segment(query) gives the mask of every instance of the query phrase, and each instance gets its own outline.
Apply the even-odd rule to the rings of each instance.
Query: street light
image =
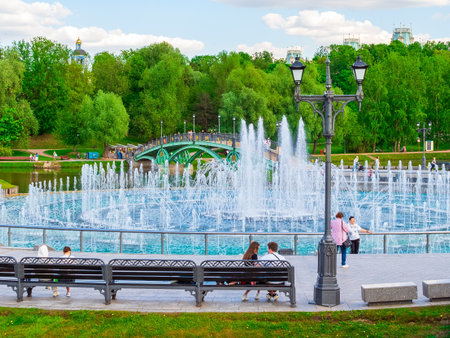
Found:
[[[425,122],[423,122],[423,126],[424,127],[420,128],[420,122],[417,122],[417,131],[418,133],[422,133],[423,143],[422,147],[423,149],[422,165],[422,169],[425,170],[426,168],[426,158],[425,153],[426,149],[425,140],[426,133],[430,131],[431,129],[432,124],[430,121],[428,124],[428,128],[426,128],[426,126]]]
[[[184,134],[186,134],[186,120],[184,120]]]
[[[195,137],[195,114],[192,115],[193,119],[193,131]]]
[[[161,119],[161,140],[163,136],[163,122]]]
[[[220,129],[220,123],[221,117],[222,116],[218,115],[218,132],[220,135],[220,131],[221,127]]]
[[[77,137],[76,152],[76,158],[79,158],[78,151],[79,137],[79,133],[77,133]]]
[[[295,91],[294,98],[297,104],[297,110],[300,102],[307,102],[312,106],[314,113],[321,115],[323,126],[323,134],[326,140],[325,183],[325,227],[324,234],[318,246],[318,272],[317,281],[314,287],[314,300],[317,305],[330,306],[334,306],[340,304],[340,289],[337,282],[336,273],[337,247],[331,234],[330,222],[331,218],[331,140],[334,134],[334,125],[337,115],[344,112],[344,108],[349,102],[356,101],[360,104],[364,97],[362,89],[362,85],[368,65],[363,62],[359,55],[357,60],[352,66],[353,73],[358,86],[356,95],[335,95],[331,88],[330,65],[330,61],[327,57],[326,64],[326,90],[323,95],[302,95],[300,90],[304,69],[307,67],[301,63],[298,58],[290,67],[295,85]],[[335,102],[342,103],[338,109],[333,106]]]
[[[233,148],[235,148],[235,121],[236,119],[234,115],[232,119],[233,119]]]

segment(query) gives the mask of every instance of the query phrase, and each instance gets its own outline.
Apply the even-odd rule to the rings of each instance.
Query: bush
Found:
[[[0,156],[12,156],[12,152],[11,148],[2,146],[1,144],[0,147]]]

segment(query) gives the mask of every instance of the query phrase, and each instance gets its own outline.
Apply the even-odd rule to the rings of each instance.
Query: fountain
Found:
[[[295,148],[286,118],[284,116],[279,129],[278,160],[275,164],[268,160],[264,131],[262,118],[256,128],[241,121],[240,161],[232,165],[214,160],[199,165],[194,176],[189,167],[184,170],[178,163],[174,167],[174,173],[170,176],[167,164],[160,167],[153,165],[152,170],[145,172],[142,167],[125,172],[123,165],[83,165],[80,179],[47,181],[30,184],[29,195],[7,199],[0,196],[0,219],[2,224],[46,226],[58,241],[77,241],[50,229],[56,227],[107,230],[144,230],[166,232],[209,232],[219,254],[221,245],[217,232],[280,233],[310,233],[323,232],[324,184],[324,166],[308,160],[303,121],[300,119]],[[332,215],[343,210],[345,217],[355,216],[361,226],[376,232],[411,231],[448,231],[450,227],[450,172],[443,170],[435,172],[413,171],[410,162],[405,169],[400,162],[396,170],[389,163],[386,171],[377,167],[373,173],[365,162],[365,172],[353,172],[344,168],[343,164],[332,169]],[[156,237],[130,234],[125,241],[129,252],[152,250]],[[90,237],[90,249],[108,251],[114,241],[108,232]],[[197,234],[188,238],[170,234],[166,239],[173,247],[179,245],[190,248],[200,245]],[[379,252],[381,243],[376,236],[363,238],[367,245],[366,252]],[[435,236],[432,244],[443,248],[446,253],[450,251],[448,238]],[[226,245],[237,245],[240,252],[249,241],[243,237],[236,237]],[[23,237],[20,246],[33,246],[37,235]],[[307,246],[307,252],[313,252],[317,241],[316,237]],[[396,245],[403,246],[402,239],[393,236]],[[410,250],[415,244],[408,243],[402,250]],[[3,228],[0,239],[6,237]]]

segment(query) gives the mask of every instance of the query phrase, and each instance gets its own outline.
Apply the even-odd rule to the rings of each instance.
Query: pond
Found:
[[[4,180],[14,185],[19,186],[19,193],[28,193],[29,189],[29,183],[35,183],[41,181],[52,181],[56,179],[58,182],[60,178],[66,180],[69,176],[72,182],[75,176],[80,176],[81,168],[67,168],[56,170],[43,169],[25,168],[0,168],[0,179]]]

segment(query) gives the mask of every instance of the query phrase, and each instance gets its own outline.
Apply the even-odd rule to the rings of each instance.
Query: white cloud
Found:
[[[286,56],[286,48],[280,48],[275,46],[270,42],[264,41],[266,42],[262,42],[256,43],[251,46],[244,44],[239,44],[236,49],[237,52],[245,52],[251,55],[255,54],[256,52],[260,52],[267,51],[273,54],[274,58],[276,59],[285,58]]]
[[[374,8],[378,9],[387,8],[399,8],[422,7],[426,7],[445,6],[450,5],[450,0],[301,0],[303,1],[295,0],[216,0],[216,1],[239,7],[248,7],[279,8],[303,8],[307,9],[318,8],[341,9],[356,8],[360,9],[369,8]]]
[[[422,44],[426,43],[427,41],[440,42],[448,42],[450,41],[450,37],[432,38],[431,37],[429,34],[425,33],[419,33],[417,34],[413,34],[415,41],[417,41]]]
[[[153,43],[167,41],[183,53],[192,54],[197,52],[205,48],[203,42],[196,40],[191,40],[175,37],[156,36],[151,34],[146,34],[126,33],[119,29],[110,30],[108,31],[100,27],[77,27],[65,25],[62,20],[71,14],[71,11],[58,2],[52,3],[40,2],[26,3],[22,0],[10,0],[2,2],[0,9],[0,35],[2,38],[2,43],[24,39],[26,40],[36,36],[44,36],[50,39],[66,44],[70,47],[74,46],[76,38],[80,37],[83,43],[82,47],[91,54],[101,51],[117,52],[124,49],[137,48]]]
[[[263,19],[267,26],[273,29],[282,29],[286,34],[311,38],[317,43],[326,45],[334,43],[342,43],[344,35],[352,34],[353,35],[359,35],[361,43],[389,43],[391,38],[392,34],[374,25],[369,20],[359,21],[346,19],[344,15],[331,11],[320,12],[315,10],[306,10],[299,12],[297,16],[292,16],[285,18],[278,14],[270,13],[264,16]]]

